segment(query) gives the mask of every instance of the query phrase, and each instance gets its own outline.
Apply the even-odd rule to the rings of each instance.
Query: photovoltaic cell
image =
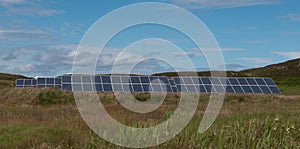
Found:
[[[249,85],[251,85],[256,86],[257,84],[254,78],[246,78],[247,81]]]
[[[101,77],[102,83],[105,83],[110,84],[111,82],[110,76],[103,76]]]
[[[150,83],[149,77],[140,77],[141,83]]]
[[[265,81],[267,85],[274,86],[276,86],[272,79],[268,78],[265,78],[264,81]]]
[[[204,82],[202,83],[207,85],[208,84],[212,84],[210,80],[210,78],[201,78],[201,81]]]
[[[245,78],[237,78],[238,81],[240,85],[248,85],[248,84]]]
[[[256,81],[258,85],[266,85],[263,79],[260,78],[256,78],[255,81]]]

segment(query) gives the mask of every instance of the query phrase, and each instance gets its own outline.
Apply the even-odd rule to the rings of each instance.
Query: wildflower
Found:
[[[279,120],[279,118],[277,116],[275,119],[275,122],[278,122]]]
[[[295,129],[295,125],[291,125],[291,129]]]
[[[287,128],[285,129],[288,134],[290,133],[290,128],[289,127],[285,127]]]

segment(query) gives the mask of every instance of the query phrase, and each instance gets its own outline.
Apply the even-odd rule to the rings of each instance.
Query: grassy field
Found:
[[[208,102],[208,95],[201,95],[195,116],[185,129],[173,139],[157,147],[160,148],[300,148],[300,96],[272,95],[227,95],[222,109],[220,114],[215,122],[209,130],[203,134],[198,134],[197,131],[203,114]],[[9,88],[0,90],[0,148],[120,148],[101,139],[89,129],[81,117],[76,107],[72,94],[53,89],[20,89]],[[111,93],[101,93],[99,96],[107,111],[115,118],[119,121],[127,125],[135,127],[146,127],[155,125],[169,118],[177,106],[179,99],[179,94],[168,94],[162,106],[155,111],[148,114],[137,114],[122,108]],[[135,94],[135,97],[141,101],[149,98],[150,94]]]

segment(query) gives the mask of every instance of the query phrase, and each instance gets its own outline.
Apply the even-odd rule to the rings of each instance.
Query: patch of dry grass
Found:
[[[197,111],[193,119],[185,129],[173,139],[157,147],[160,148],[285,148],[300,148],[300,121],[299,117],[300,111],[300,96],[250,95],[227,95],[221,112],[214,124],[206,133],[202,134],[197,133],[198,128],[209,99],[209,95],[202,95],[200,99]],[[64,92],[54,89],[5,89],[0,91],[0,148],[119,148],[119,147],[109,143],[100,138],[89,129],[81,117],[77,109],[72,93]],[[156,110],[147,114],[139,114],[129,111],[120,105],[112,93],[100,93],[99,96],[101,101],[108,112],[116,119],[122,123],[135,127],[150,126],[160,123],[171,116],[176,108],[179,101],[179,94],[168,94],[163,104]],[[151,96],[148,94],[133,94],[137,99],[146,100]],[[47,100],[47,105],[42,101]]]

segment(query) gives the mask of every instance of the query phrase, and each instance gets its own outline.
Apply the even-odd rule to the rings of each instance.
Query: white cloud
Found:
[[[0,0],[0,6],[3,6],[4,8],[4,13],[3,11],[1,15],[4,16],[16,15],[27,16],[52,16],[64,13],[64,11],[62,10],[52,9],[46,8],[43,6],[45,2],[44,1],[40,2],[31,0]]]
[[[278,55],[286,57],[292,59],[300,58],[300,52],[276,52],[277,55],[278,53]]]
[[[291,21],[300,21],[300,14],[293,13],[289,13],[289,14],[282,16],[277,17],[280,19],[285,19]]]
[[[283,32],[284,34],[289,35],[300,35],[300,31],[296,31],[292,32]]]
[[[248,62],[254,64],[262,64],[272,62],[272,59],[268,58],[238,58],[238,60],[240,60]]]
[[[275,4],[279,2],[279,0],[173,0],[170,2],[177,4],[191,9],[208,8],[227,8],[240,7],[249,6],[262,5],[266,5]]]
[[[264,44],[270,42],[269,40],[249,40],[244,43],[253,44]]]
[[[5,6],[3,7],[8,7],[10,5],[16,5],[28,3],[28,1],[26,0],[0,0],[0,5]]]
[[[28,40],[37,39],[45,39],[49,40],[50,39],[54,39],[54,36],[50,35],[50,34],[40,30],[10,30],[12,29],[2,30],[0,28],[0,42],[2,39],[2,43],[4,39],[4,41],[14,41],[18,39],[24,39]]]
[[[218,48],[220,49],[214,48],[210,48],[202,49],[202,50],[198,48],[192,48],[192,50],[203,51],[201,50],[214,51],[242,51],[245,49],[241,48],[236,48],[228,47],[224,47],[222,48]]]

